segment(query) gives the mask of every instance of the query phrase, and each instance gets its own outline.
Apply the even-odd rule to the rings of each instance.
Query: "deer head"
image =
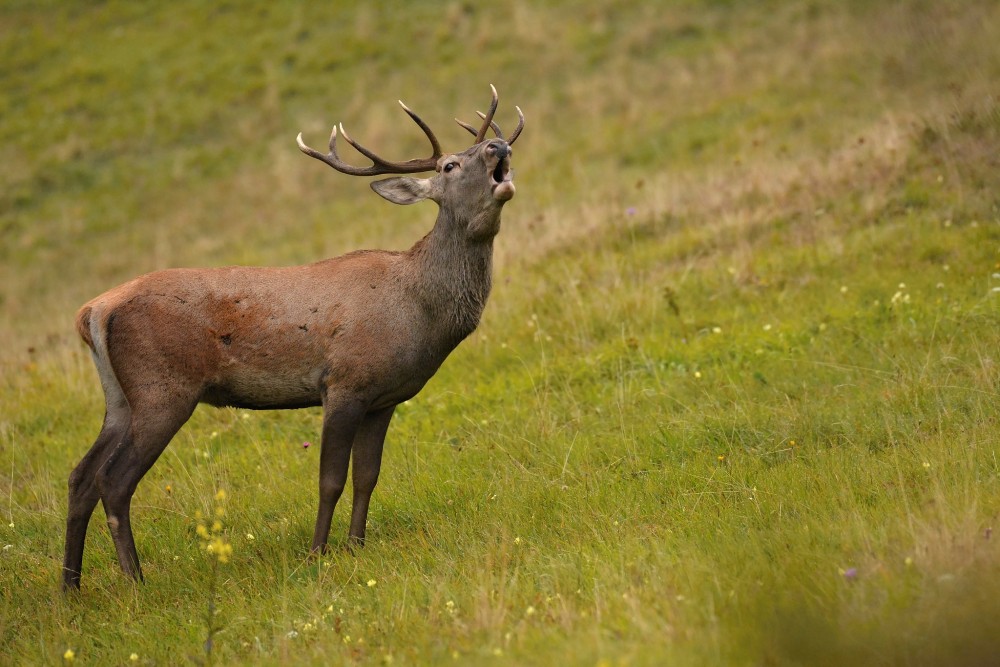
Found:
[[[366,176],[388,174],[406,174],[433,170],[437,173],[429,178],[395,177],[373,182],[371,186],[376,193],[391,202],[405,205],[428,199],[437,203],[446,217],[466,226],[471,237],[495,236],[501,207],[514,196],[513,172],[510,167],[513,144],[523,129],[524,117],[519,107],[515,107],[519,118],[518,124],[509,139],[505,139],[499,126],[493,119],[498,105],[498,93],[491,84],[492,100],[488,113],[478,112],[483,122],[478,129],[456,118],[456,122],[475,136],[475,144],[462,152],[446,154],[428,125],[401,101],[400,105],[424,132],[431,144],[432,152],[430,157],[402,162],[389,162],[353,140],[340,124],[339,132],[349,144],[374,163],[369,167],[355,167],[343,161],[337,151],[338,126],[334,126],[329,143],[329,153],[323,154],[306,145],[299,134],[296,140],[301,151],[346,174]],[[496,137],[486,141],[485,136],[490,128]]]

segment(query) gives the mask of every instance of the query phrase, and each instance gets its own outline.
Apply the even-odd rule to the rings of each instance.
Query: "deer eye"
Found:
[[[454,162],[453,162],[445,164],[443,168],[443,169],[445,173],[451,172],[454,168],[458,166],[458,163]]]

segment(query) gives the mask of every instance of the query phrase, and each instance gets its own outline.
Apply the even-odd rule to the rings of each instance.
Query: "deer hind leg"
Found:
[[[353,506],[349,537],[349,542],[363,546],[366,533],[366,522],[371,496],[377,483],[380,471],[384,440],[395,406],[366,415],[354,439],[352,454]]]
[[[96,441],[71,474],[69,480],[69,497],[66,530],[66,537],[63,570],[63,590],[74,588],[79,590],[86,534],[91,516],[100,496],[96,481],[97,471],[105,462],[113,450],[127,437],[127,405],[125,405],[125,420],[120,417],[122,411],[114,411],[109,407],[102,429]]]
[[[127,436],[131,417],[129,405],[108,360],[99,332],[94,332],[95,342],[93,356],[105,395],[106,411],[101,431],[91,448],[71,473],[69,480],[68,506],[63,574],[63,589],[79,588],[86,534],[91,516],[101,495],[96,480],[98,471]]]
[[[139,482],[157,459],[175,434],[191,415],[198,401],[193,396],[189,399],[175,399],[168,403],[132,400],[132,417],[127,436],[114,451],[97,473],[97,483],[120,566],[125,573],[139,581],[143,580],[140,564],[131,527],[130,516],[131,499]]]

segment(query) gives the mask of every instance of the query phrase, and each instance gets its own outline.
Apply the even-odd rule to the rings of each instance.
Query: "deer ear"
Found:
[[[404,205],[416,203],[430,197],[432,188],[430,179],[420,179],[408,177],[394,177],[370,183],[371,188],[382,197],[391,202]]]

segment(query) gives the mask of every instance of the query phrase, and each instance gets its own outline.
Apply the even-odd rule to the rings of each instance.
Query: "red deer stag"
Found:
[[[475,136],[474,145],[461,152],[446,155],[428,125],[405,105],[399,104],[432,143],[431,157],[390,163],[350,138],[340,125],[342,138],[373,163],[370,167],[351,166],[338,157],[335,126],[325,155],[297,140],[300,150],[347,175],[364,176],[437,171],[429,178],[394,177],[370,183],[376,193],[393,203],[410,204],[430,198],[440,209],[433,229],[406,252],[361,251],[303,266],[275,268],[237,267],[165,270],[143,275],[85,303],[76,317],[77,330],[92,352],[106,400],[106,415],[96,442],[71,473],[62,587],[79,589],[87,525],[98,500],[102,501],[121,569],[139,582],[143,579],[130,522],[130,503],[137,485],[199,403],[255,409],[323,408],[318,511],[312,543],[314,553],[325,550],[334,509],[345,487],[349,461],[353,457],[353,503],[348,543],[364,544],[369,501],[379,475],[385,435],[396,405],[416,395],[455,347],[477,327],[491,288],[492,249],[503,205],[514,196],[510,148],[522,130],[524,118],[518,107],[518,126],[506,141],[493,118],[498,102],[495,87],[491,106],[479,128],[457,121]],[[491,127],[497,138],[485,138]]]

